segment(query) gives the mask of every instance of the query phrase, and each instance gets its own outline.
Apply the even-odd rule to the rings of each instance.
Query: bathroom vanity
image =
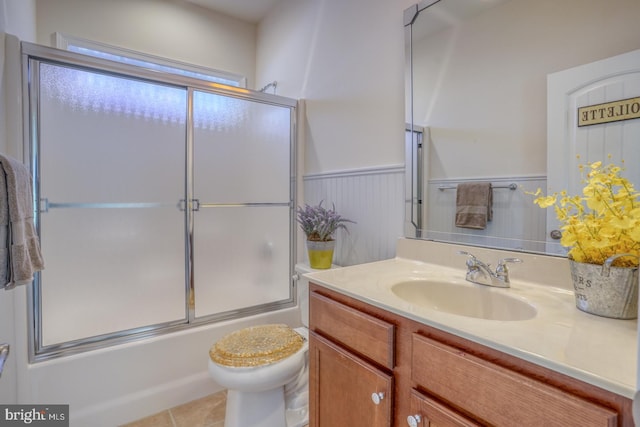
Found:
[[[310,426],[483,426],[632,426],[631,399],[635,390],[636,322],[606,319],[580,312],[575,307],[572,293],[561,280],[553,279],[564,274],[563,259],[524,254],[526,268],[512,270],[512,287],[507,289],[484,288],[478,292],[499,293],[530,305],[534,315],[519,317],[514,313],[502,313],[497,321],[490,309],[483,313],[459,313],[459,308],[426,306],[415,296],[397,292],[398,284],[425,280],[448,281],[451,287],[464,286],[464,269],[450,267],[456,263],[464,267],[464,258],[455,256],[456,246],[407,241],[400,242],[397,259],[310,274]],[[541,284],[520,281],[517,276],[538,270]],[[477,255],[495,263],[500,253],[473,248]],[[409,253],[416,256],[402,258]]]

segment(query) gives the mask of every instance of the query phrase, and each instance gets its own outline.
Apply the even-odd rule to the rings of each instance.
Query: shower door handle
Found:
[[[199,199],[191,199],[189,206],[192,211],[199,211],[200,209],[200,203]],[[178,204],[180,211],[185,211],[187,206],[187,203],[185,199],[181,199]]]

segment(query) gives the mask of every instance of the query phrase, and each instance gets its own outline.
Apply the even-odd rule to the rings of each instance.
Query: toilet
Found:
[[[297,264],[295,268],[299,303],[301,309],[302,327],[294,329],[282,324],[257,325],[232,332],[219,340],[210,348],[208,365],[210,375],[215,382],[228,389],[224,427],[302,427],[308,425],[308,281],[301,275],[315,271],[305,264]]]

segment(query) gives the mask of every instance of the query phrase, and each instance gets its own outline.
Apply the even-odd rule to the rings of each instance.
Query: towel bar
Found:
[[[493,190],[494,189],[503,189],[516,190],[518,186],[517,184],[513,183],[512,183],[508,185],[492,185]],[[441,191],[453,189],[457,189],[457,186],[440,186],[437,188]]]

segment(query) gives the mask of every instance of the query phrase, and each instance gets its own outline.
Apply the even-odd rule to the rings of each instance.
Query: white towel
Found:
[[[20,162],[7,156],[0,154],[0,240],[0,286],[10,290],[17,285],[28,284],[32,282],[34,273],[45,268],[40,249],[39,241],[33,220],[33,209],[31,176],[27,168]]]

